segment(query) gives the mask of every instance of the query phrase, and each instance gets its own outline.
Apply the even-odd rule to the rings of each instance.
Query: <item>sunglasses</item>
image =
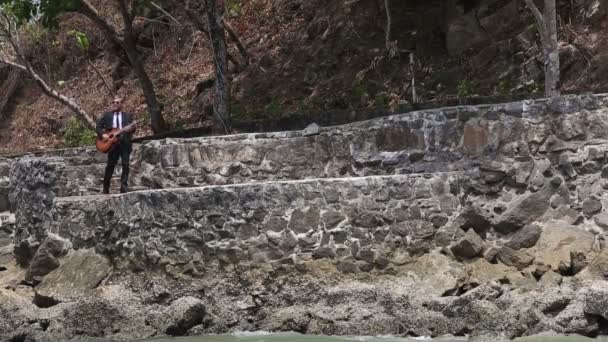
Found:
[[[113,101],[110,103],[115,104],[119,104],[123,102],[119,101]]]

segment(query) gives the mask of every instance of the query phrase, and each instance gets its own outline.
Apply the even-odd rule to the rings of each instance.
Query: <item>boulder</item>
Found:
[[[560,263],[565,263],[571,266],[571,252],[581,252],[586,255],[591,252],[594,241],[594,235],[584,230],[561,221],[549,221],[543,225],[543,230],[539,239],[534,249],[534,254],[538,262],[550,266],[555,271],[559,270]]]
[[[582,204],[582,209],[584,214],[588,217],[590,217],[598,213],[602,210],[602,204],[598,199],[594,197],[590,197],[590,198],[585,199]]]
[[[532,264],[534,257],[524,251],[511,249],[511,248],[504,246],[497,251],[496,258],[497,260],[506,265],[515,267],[520,270],[525,268]]]
[[[54,270],[60,265],[58,258],[66,254],[70,250],[72,246],[71,242],[55,234],[49,233],[47,237],[38,249],[28,268],[26,279],[33,279],[36,277],[42,277]]]
[[[93,250],[79,250],[70,252],[67,256],[60,259],[61,265],[56,269],[45,277],[42,281],[36,288],[37,293],[41,296],[52,298],[57,301],[68,301],[84,297],[91,293],[108,275],[112,269],[108,259],[95,253]]]
[[[608,286],[605,285],[605,283],[596,283],[587,290],[584,301],[584,311],[586,314],[600,316],[604,318],[604,319],[608,319]]]
[[[550,186],[546,186],[537,192],[529,194],[512,202],[507,210],[500,216],[496,219],[496,229],[503,233],[513,232],[533,222],[544,214],[549,208],[550,204],[550,200],[553,194],[553,190]]]
[[[198,298],[188,296],[177,299],[162,311],[155,319],[155,326],[166,334],[172,336],[183,336],[192,328],[202,323],[206,313],[206,309],[204,303]]]
[[[484,247],[484,241],[477,234],[473,229],[469,229],[464,236],[457,242],[451,246],[451,250],[454,255],[458,258],[464,259],[468,259],[473,258],[477,256],[483,251]]]
[[[540,237],[542,230],[540,226],[533,224],[526,226],[515,233],[512,237],[510,241],[505,245],[515,250],[518,250],[524,248],[530,248],[534,246]]]

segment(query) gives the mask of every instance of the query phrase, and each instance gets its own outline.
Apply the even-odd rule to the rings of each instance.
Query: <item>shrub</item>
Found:
[[[73,117],[68,120],[67,124],[63,133],[65,147],[76,147],[89,146],[94,144],[96,137],[96,133],[92,130],[85,126],[81,121]]]

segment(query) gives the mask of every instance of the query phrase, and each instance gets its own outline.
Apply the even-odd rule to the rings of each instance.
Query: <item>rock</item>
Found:
[[[318,135],[320,132],[320,126],[315,123],[309,125],[303,130],[302,135],[305,136],[309,136]]]
[[[359,270],[355,262],[348,260],[345,260],[338,262],[337,266],[336,266],[338,270],[339,271],[343,273],[355,273],[359,272]]]
[[[608,212],[601,212],[594,217],[594,221],[598,226],[604,230],[608,230]]]
[[[600,316],[604,318],[604,319],[608,319],[608,287],[603,283],[596,283],[587,290],[584,301],[584,311],[586,314]]]
[[[550,270],[549,270],[542,275],[539,280],[539,285],[545,287],[551,288],[552,287],[559,286],[562,284],[563,278],[560,274],[557,273]]]
[[[334,249],[333,249],[329,247],[325,246],[317,249],[313,252],[313,257],[316,259],[323,259],[327,258],[328,259],[332,259],[336,257],[336,253]]]
[[[578,274],[581,278],[588,278],[597,279],[608,280],[608,250],[604,248],[601,252],[594,256],[589,258],[591,260],[587,268]]]
[[[437,228],[442,227],[448,222],[448,218],[447,215],[443,214],[433,214],[429,219],[433,226]]]
[[[465,233],[462,229],[451,226],[444,226],[436,231],[433,240],[437,246],[444,247],[450,245],[452,242],[457,241],[463,237]]]
[[[61,265],[55,270],[46,276],[36,288],[37,293],[42,296],[54,299],[58,301],[66,301],[76,299],[83,298],[90,294],[108,275],[112,269],[108,259],[95,253],[93,250],[79,250],[72,251],[66,256],[61,259]]]
[[[477,256],[483,251],[484,241],[477,235],[473,229],[469,229],[464,236],[457,242],[451,246],[451,251],[456,257],[466,259],[473,258]]]
[[[316,207],[309,207],[303,210],[297,209],[292,212],[288,227],[296,233],[305,233],[312,229],[313,230],[317,230],[319,225],[320,219],[320,210]]]
[[[560,263],[564,262],[570,266],[571,260],[571,252],[581,252],[584,254],[591,252],[594,240],[594,235],[581,229],[561,221],[550,221],[543,224],[543,230],[540,238],[534,248],[534,254],[538,262],[546,265],[550,265],[554,271],[558,271]]]
[[[499,252],[500,248],[495,247],[491,247],[485,251],[483,256],[485,260],[486,260],[491,263],[495,263],[498,252]]]
[[[596,198],[592,197],[584,200],[582,204],[583,214],[584,212],[585,216],[590,217],[598,213],[602,210],[602,203]]]
[[[550,187],[545,187],[535,193],[533,193],[523,197],[510,204],[509,208],[496,220],[496,229],[503,233],[513,232],[522,227],[533,222],[544,214],[549,208],[550,200],[553,193]]]
[[[155,325],[157,326],[160,331],[170,336],[184,336],[192,328],[202,323],[206,313],[206,309],[204,304],[200,299],[193,297],[182,297],[173,302],[170,306],[163,310],[161,314],[156,319]]]
[[[37,251],[28,268],[26,279],[32,279],[35,277],[42,277],[59,267],[60,262],[56,259],[66,254],[72,246],[71,242],[55,234],[49,233],[47,237]]]
[[[523,251],[519,250],[515,250],[508,247],[504,246],[497,252],[496,259],[506,265],[515,267],[520,270],[525,268],[532,264],[534,257]]]
[[[461,228],[466,231],[470,228],[474,229],[478,234],[482,234],[486,232],[490,229],[492,225],[488,217],[478,208],[474,206],[466,206],[458,216],[454,219],[453,224],[454,227]]]
[[[518,250],[524,248],[530,248],[534,246],[540,237],[542,230],[540,226],[533,224],[526,226],[515,233],[512,237],[510,241],[505,245],[515,250]]]
[[[578,274],[580,272],[584,269],[589,265],[589,261],[588,261],[585,253],[578,251],[572,251],[571,254],[571,274],[574,275]]]

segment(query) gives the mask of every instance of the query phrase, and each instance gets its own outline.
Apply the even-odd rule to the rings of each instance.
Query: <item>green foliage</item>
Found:
[[[352,94],[352,100],[351,100],[356,106],[360,106],[365,104],[365,99],[369,97],[368,93],[365,88],[361,85],[358,85],[353,89]]]
[[[13,15],[18,25],[22,25],[28,22],[32,18],[36,16],[38,12],[38,8],[34,2],[30,0],[0,0],[0,9],[4,12]]]
[[[226,0],[226,6],[229,16],[234,17],[239,17],[242,13],[242,11],[241,0]]]
[[[374,99],[374,105],[377,106],[384,106],[388,105],[390,101],[390,97],[388,93],[386,92],[381,92],[377,94],[376,95]]]
[[[465,98],[472,95],[474,91],[472,82],[466,79],[459,81],[457,88],[457,94],[459,98]]]
[[[73,117],[68,120],[67,125],[63,133],[65,147],[76,147],[89,146],[94,144],[96,139],[96,133],[84,125],[81,121]]]
[[[80,31],[76,30],[70,30],[67,35],[74,36],[76,39],[77,45],[84,51],[88,50],[90,46],[89,40],[86,34]]]
[[[40,18],[44,26],[49,27],[55,27],[57,24],[57,19],[62,13],[76,11],[79,5],[77,0],[0,0],[0,6],[3,10],[11,13],[15,18],[18,25],[22,25],[36,18]]]
[[[27,23],[23,25],[22,24],[22,29],[25,34],[25,35],[29,37],[33,43],[39,43],[41,42],[45,32],[43,28],[35,23]]]
[[[280,116],[282,111],[280,103],[278,98],[274,97],[273,96],[270,103],[265,107],[265,111],[266,111],[268,116],[271,117],[275,118]]]
[[[508,94],[510,91],[512,87],[511,82],[508,80],[501,80],[498,84],[496,88],[497,93],[502,94]]]

